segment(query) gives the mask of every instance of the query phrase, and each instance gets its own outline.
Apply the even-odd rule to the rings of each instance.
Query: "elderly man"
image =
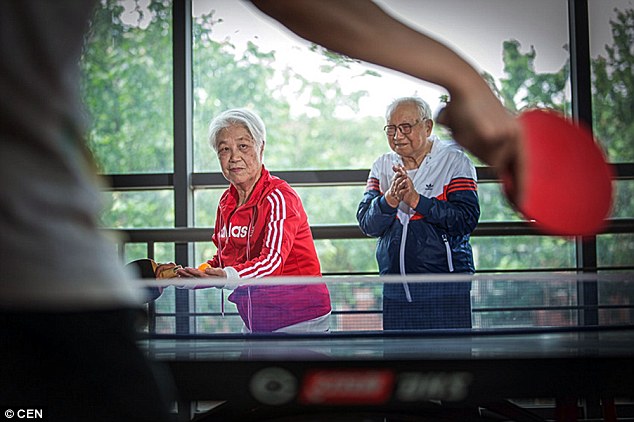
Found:
[[[392,152],[381,155],[374,163],[370,172],[364,196],[358,208],[357,218],[364,234],[379,237],[376,254],[381,275],[392,274],[404,275],[422,273],[471,273],[475,271],[471,247],[469,242],[470,234],[476,227],[480,213],[477,191],[476,172],[473,164],[459,146],[454,141],[442,141],[432,134],[433,122],[428,104],[419,97],[399,98],[389,106],[386,114],[387,124],[384,128]],[[471,328],[470,297],[470,283],[449,282],[445,283],[389,283],[384,286],[383,309],[383,326],[385,330],[443,328]]]

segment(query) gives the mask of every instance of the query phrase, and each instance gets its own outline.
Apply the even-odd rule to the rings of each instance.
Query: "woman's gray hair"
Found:
[[[266,142],[266,129],[263,120],[255,113],[242,108],[228,110],[221,113],[212,120],[209,126],[209,141],[212,148],[217,152],[217,139],[220,132],[224,129],[234,125],[240,125],[247,129],[254,140],[258,151]]]
[[[413,97],[402,97],[395,100],[387,107],[386,113],[385,117],[388,122],[397,107],[403,104],[414,104],[418,109],[419,114],[422,119],[432,119],[432,115],[430,107],[428,103],[421,98],[412,96]]]

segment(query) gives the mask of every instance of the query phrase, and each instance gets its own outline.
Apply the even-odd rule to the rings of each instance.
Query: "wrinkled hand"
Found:
[[[398,198],[412,208],[414,208],[418,205],[419,199],[419,194],[415,189],[412,181],[407,174],[407,172],[403,166],[392,166],[395,173],[390,189],[394,189],[395,193]]]
[[[171,278],[178,277],[177,272],[178,269],[182,268],[181,266],[172,262],[168,263],[163,263],[158,265],[155,270],[155,279],[167,279]]]
[[[402,198],[398,194],[398,186],[401,182],[401,178],[399,174],[395,173],[392,179],[390,186],[384,196],[389,206],[396,208],[399,204]],[[393,166],[394,170],[397,166]]]
[[[215,277],[226,278],[227,276],[226,272],[220,268],[209,267],[202,271],[196,268],[188,267],[180,269],[177,272],[180,277],[189,278],[210,278]]]

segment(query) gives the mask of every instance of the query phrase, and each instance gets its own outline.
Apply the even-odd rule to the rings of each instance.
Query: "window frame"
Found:
[[[154,256],[154,242],[174,242],[176,262],[192,262],[194,255],[194,243],[208,241],[212,228],[194,228],[194,189],[227,187],[227,183],[221,173],[193,172],[193,149],[192,16],[192,0],[173,0],[172,8],[173,28],[173,85],[174,171],[170,173],[103,175],[109,187],[106,191],[168,189],[173,190],[175,227],[171,229],[139,229],[115,230],[123,234],[129,243],[139,242],[147,244],[149,257]],[[592,127],[592,107],[588,0],[567,0],[570,50],[572,118]],[[368,169],[354,170],[292,171],[272,172],[295,186],[324,186],[365,184]],[[613,268],[600,268],[597,264],[597,236],[575,238],[576,266],[570,270],[582,273],[594,273]],[[472,236],[511,236],[540,234],[527,222],[480,222]],[[598,284],[585,282],[578,285],[579,304],[582,308],[579,317],[579,325],[598,325]],[[189,290],[177,290],[175,296],[175,324],[176,334],[189,334],[195,325],[191,320],[196,314],[191,311],[191,302]],[[320,225],[311,227],[316,239],[365,238],[356,225],[333,226]],[[604,233],[634,233],[634,218],[610,219]],[[612,165],[617,180],[634,180],[634,163],[619,163]],[[477,167],[479,183],[500,183],[492,169],[487,167]],[[634,266],[620,269],[632,270]],[[121,244],[119,250],[122,255],[123,248]]]

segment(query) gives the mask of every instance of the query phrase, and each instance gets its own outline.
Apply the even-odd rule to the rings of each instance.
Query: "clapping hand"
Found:
[[[402,201],[412,208],[414,208],[418,205],[419,195],[415,189],[412,181],[409,177],[404,167],[399,165],[394,165],[393,169],[395,173],[389,191],[393,192],[398,201]]]

